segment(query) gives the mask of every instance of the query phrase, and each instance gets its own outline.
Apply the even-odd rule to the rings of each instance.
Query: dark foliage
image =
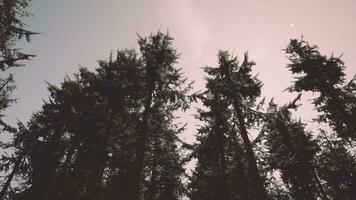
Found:
[[[271,101],[268,108],[268,113],[269,115],[263,128],[264,129],[266,142],[265,144],[268,152],[267,161],[270,169],[280,171],[282,180],[291,193],[292,198],[299,200],[316,199],[319,197],[323,199],[328,199],[323,188],[321,186],[320,181],[315,171],[314,162],[315,155],[318,150],[318,146],[316,141],[312,139],[312,135],[304,130],[305,126],[301,121],[293,120],[289,108],[295,108],[296,106],[292,104],[278,108],[276,104]]]
[[[194,154],[198,161],[197,167],[193,175],[191,199],[268,199],[267,194],[265,190],[263,180],[259,171],[255,155],[253,151],[253,147],[248,136],[247,129],[258,123],[261,117],[252,110],[255,106],[255,100],[260,94],[261,82],[255,77],[251,76],[251,69],[254,63],[248,60],[247,53],[241,65],[236,57],[231,57],[227,51],[220,51],[218,56],[219,66],[215,68],[210,67],[206,67],[204,71],[208,74],[206,88],[208,89],[200,96],[208,111],[200,110],[200,114],[198,118],[206,124],[199,129],[198,136],[199,143],[196,145]]]
[[[3,73],[0,77],[0,132],[3,133],[7,132],[9,133],[16,134],[24,127],[19,126],[19,131],[7,124],[3,119],[5,109],[9,107],[16,100],[11,98],[11,93],[15,88],[14,82],[12,74],[5,74],[4,71],[12,67],[21,66],[23,65],[18,62],[29,59],[35,55],[33,55],[22,53],[21,50],[16,48],[16,43],[25,35],[28,42],[30,42],[30,38],[34,33],[25,29],[25,26],[22,20],[29,15],[26,9],[30,0],[0,0],[0,69]],[[2,149],[0,163],[0,170],[4,178],[0,183],[1,187],[0,195],[0,199],[8,198],[7,193],[11,185],[11,183],[16,174],[21,170],[21,164],[23,160],[23,155],[18,148],[22,148],[19,142],[12,144],[6,144],[1,141],[0,144]],[[8,148],[15,148],[15,152],[8,152]]]
[[[193,200],[259,200],[272,199],[285,200],[289,199],[302,200],[356,200],[356,165],[355,151],[356,88],[355,79],[345,82],[344,62],[338,57],[323,57],[316,47],[302,40],[292,40],[285,50],[291,63],[287,66],[297,78],[289,90],[300,93],[294,101],[281,107],[271,100],[268,106],[264,106],[264,98],[260,102],[262,83],[251,71],[255,63],[249,60],[247,52],[241,62],[226,51],[218,52],[218,67],[205,67],[206,87],[202,92],[190,94],[192,84],[188,83],[177,64],[179,56],[172,44],[173,39],[169,35],[159,32],[148,37],[138,37],[139,51],[132,49],[119,50],[106,61],[98,61],[98,67],[93,72],[83,67],[71,78],[67,78],[58,86],[48,84],[50,96],[39,112],[35,113],[27,124],[18,123],[16,130],[0,120],[1,130],[13,133],[12,141],[0,143],[3,154],[0,160],[1,184],[0,199],[13,200],[69,200],[177,200],[189,198]],[[19,61],[31,58],[14,47],[15,42],[24,36],[29,41],[33,32],[25,30],[20,18],[28,15],[25,9],[29,1],[23,0],[2,0],[0,4],[1,47],[0,64],[1,70],[20,65]],[[292,113],[299,107],[298,103],[302,92],[314,92],[313,104],[320,115],[315,122],[330,125],[330,130],[309,131],[301,119],[295,120]],[[192,102],[201,101],[204,107],[198,109],[197,119],[204,123],[198,128],[196,144],[191,145],[179,140],[179,134],[185,130],[185,125],[178,124],[175,115],[177,111],[184,111],[189,108]],[[0,115],[12,101],[9,95],[13,89],[12,76],[0,80]],[[183,165],[190,161],[197,161],[191,176]]]
[[[294,84],[289,90],[300,92],[307,91],[318,92],[319,96],[315,98],[313,102],[316,108],[320,113],[318,120],[320,122],[328,122],[340,138],[356,140],[356,125],[355,121],[356,117],[356,99],[355,92],[356,90],[355,77],[346,84],[344,71],[345,67],[344,63],[340,57],[329,57],[321,55],[317,48],[317,46],[311,45],[303,40],[299,41],[294,39],[289,44],[286,50],[285,50],[291,62],[288,67],[292,73],[298,75]]]

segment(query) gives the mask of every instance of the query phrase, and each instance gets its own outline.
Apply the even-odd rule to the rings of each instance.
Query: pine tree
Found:
[[[198,119],[205,122],[205,125],[199,129],[197,139],[200,142],[195,146],[194,155],[198,161],[190,186],[192,190],[190,195],[192,200],[205,199],[232,199],[232,194],[236,193],[240,196],[241,185],[234,188],[232,188],[232,177],[244,173],[242,168],[237,164],[242,164],[240,160],[236,157],[242,154],[241,149],[234,154],[228,151],[235,147],[238,148],[240,144],[228,136],[237,137],[234,133],[230,133],[233,131],[229,121],[231,117],[231,112],[228,108],[227,100],[222,95],[216,88],[217,80],[208,79],[208,89],[201,98],[204,105],[209,109],[208,111],[200,110]]]
[[[320,114],[318,120],[320,122],[328,122],[335,132],[342,138],[355,140],[356,136],[356,125],[355,121],[356,117],[356,101],[355,90],[356,92],[355,76],[350,82],[346,83],[344,70],[345,66],[340,57],[329,57],[321,55],[316,45],[311,45],[303,40],[300,41],[293,38],[285,50],[291,62],[288,67],[293,74],[299,75],[296,80],[293,86],[289,88],[292,91],[301,92],[305,91],[318,92],[318,97],[314,98],[313,102]]]
[[[143,93],[143,110],[138,132],[138,137],[135,146],[135,157],[132,170],[132,175],[129,182],[129,200],[136,200],[140,199],[140,188],[144,166],[145,152],[150,139],[150,134],[152,134],[152,126],[150,125],[155,109],[161,109],[168,106],[167,114],[176,110],[188,108],[190,100],[194,100],[186,95],[190,87],[184,89],[184,84],[187,80],[182,76],[180,68],[175,67],[178,57],[176,50],[172,48],[172,38],[167,35],[160,33],[146,38],[140,38],[139,43],[143,61],[143,78],[142,82],[145,93]]]
[[[0,3],[0,66],[0,70],[4,71],[11,67],[22,66],[19,63],[19,61],[27,60],[35,56],[28,54],[23,53],[17,48],[15,48],[16,42],[21,39],[24,34],[30,43],[30,37],[35,33],[25,29],[25,25],[22,20],[23,18],[28,16],[29,14],[26,9],[29,3],[29,0],[1,0]],[[6,109],[13,100],[8,96],[14,88],[12,74],[5,78],[3,76],[0,80],[0,111]],[[7,126],[1,119],[0,124],[6,128]]]
[[[0,70],[4,71],[12,67],[20,66],[19,61],[27,60],[35,56],[33,55],[23,53],[15,47],[17,41],[21,39],[24,34],[28,42],[30,41],[30,37],[35,33],[25,29],[25,25],[22,20],[23,18],[28,16],[27,7],[30,0],[0,0]],[[12,156],[3,155],[0,161],[1,169],[0,168],[1,173],[6,174],[9,172],[8,176],[4,176],[4,180],[1,181],[0,199],[6,198],[7,193],[11,185],[13,179],[17,173],[23,161],[23,155],[16,152]],[[10,106],[15,100],[10,97],[11,92],[15,89],[14,81],[12,74],[0,77],[0,131],[15,134],[17,133],[16,128],[12,127],[2,120],[4,110]],[[5,144],[0,142],[3,153],[10,149],[12,144]]]
[[[109,61],[99,61],[99,66],[94,73],[82,67],[79,73],[72,78],[66,78],[59,88],[50,84],[49,89],[51,95],[49,101],[44,104],[41,111],[36,114],[28,125],[26,134],[19,135],[14,139],[26,141],[24,151],[27,161],[27,187],[15,195],[17,199],[94,199],[122,199],[137,198],[142,199],[144,195],[152,196],[152,199],[180,199],[184,190],[180,179],[184,172],[179,154],[178,134],[185,129],[173,123],[174,116],[173,112],[180,108],[186,109],[194,98],[186,94],[191,86],[184,86],[186,80],[181,74],[180,69],[173,66],[176,62],[177,57],[174,50],[171,46],[171,38],[167,35],[159,33],[148,38],[140,38],[142,58],[133,50],[118,51],[116,59],[111,56]],[[134,195],[132,189],[138,189]],[[137,175],[139,180],[133,180]],[[136,181],[138,185],[131,185]],[[144,130],[146,135],[142,135]]]
[[[268,108],[268,113],[270,116],[266,118],[266,122],[263,129],[264,129],[266,141],[265,144],[268,151],[267,161],[269,166],[272,170],[277,170],[281,172],[281,177],[290,191],[293,199],[303,200],[316,199],[319,197],[323,199],[328,199],[324,189],[321,184],[315,168],[315,156],[318,150],[318,146],[316,141],[312,139],[312,135],[304,130],[305,126],[299,119],[299,121],[292,119],[291,113],[289,109],[296,108],[295,103],[279,108],[276,104],[271,101]]]
[[[356,115],[356,103],[355,89],[356,91],[355,77],[348,82],[346,81],[344,71],[346,67],[340,57],[334,57],[333,55],[329,57],[321,55],[316,45],[310,45],[307,41],[293,39],[285,50],[291,62],[288,66],[293,74],[299,75],[296,80],[293,86],[289,88],[290,91],[305,92],[309,91],[313,92],[317,92],[318,96],[312,100],[318,112],[319,110],[319,117],[315,120],[320,123],[330,123],[331,131],[320,130],[319,139],[318,143],[321,147],[320,152],[317,156],[315,167],[324,183],[324,187],[331,198],[336,199],[353,199],[354,197],[352,192],[356,186],[354,175],[355,171],[355,159],[350,152],[350,147],[352,151],[352,143],[355,139],[356,128],[354,123]],[[345,141],[349,142],[350,146],[348,147]],[[336,135],[338,138],[332,137]]]
[[[203,95],[203,103],[209,110],[200,112],[200,119],[205,121],[206,125],[200,129],[198,139],[200,142],[196,148],[198,162],[196,171],[193,177],[192,188],[192,199],[232,199],[236,198],[243,199],[268,199],[264,186],[264,183],[258,168],[256,158],[253,151],[253,147],[248,136],[248,128],[256,124],[260,117],[253,112],[256,98],[260,95],[261,82],[255,77],[251,76],[251,67],[255,64],[248,60],[247,53],[241,66],[236,58],[231,58],[228,52],[224,51],[220,51],[218,55],[219,67],[215,68],[208,67],[204,70],[209,76],[207,80],[207,90]],[[240,182],[234,183],[236,179]],[[240,136],[242,140],[240,145]]]
[[[82,199],[100,199],[104,194],[106,178],[106,170],[115,170],[115,168],[108,168],[107,163],[112,163],[112,156],[117,156],[117,151],[134,139],[131,126],[137,125],[137,111],[141,108],[139,96],[141,90],[138,80],[129,80],[138,77],[140,62],[135,52],[127,50],[118,52],[116,60],[107,62],[99,61],[100,68],[94,73],[84,68],[80,69],[80,73],[75,76],[74,80],[66,79],[60,88],[50,85],[51,99],[43,107],[42,115],[43,121],[40,130],[47,139],[42,142],[42,146],[49,148],[42,153],[37,151],[30,155],[31,165],[35,173],[31,174],[32,185],[27,192],[26,198],[46,199],[49,195],[53,199],[65,199],[69,198]],[[50,167],[44,160],[49,156],[53,158],[53,155],[59,155],[59,159],[55,160]],[[130,162],[130,157],[119,157]],[[53,182],[45,183],[40,180],[53,180]],[[41,173],[52,169],[51,173]],[[35,188],[48,188],[43,190],[39,190]],[[130,151],[129,147],[123,151]],[[47,170],[41,170],[43,166]],[[129,176],[128,172],[124,175]]]

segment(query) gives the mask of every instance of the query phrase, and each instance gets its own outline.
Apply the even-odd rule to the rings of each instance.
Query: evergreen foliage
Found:
[[[346,83],[344,70],[345,66],[340,57],[329,57],[321,55],[316,45],[311,45],[303,40],[292,39],[285,50],[291,63],[287,66],[292,73],[298,75],[293,86],[289,88],[292,91],[302,92],[307,91],[318,92],[319,96],[315,98],[313,102],[316,108],[320,113],[318,120],[320,122],[328,122],[333,129],[341,138],[355,140],[356,138],[356,125],[355,121],[356,117],[356,97],[355,93],[356,89],[355,76],[350,82]]]
[[[28,127],[28,134],[17,135],[16,140],[25,140],[24,145],[31,146],[22,151],[28,161],[27,187],[13,199],[130,199],[134,198],[143,199],[179,199],[184,191],[180,180],[184,172],[179,154],[178,139],[177,135],[185,129],[173,123],[174,118],[173,112],[180,108],[186,109],[194,98],[186,94],[191,86],[184,87],[185,79],[182,75],[179,68],[174,67],[177,57],[175,51],[171,46],[171,38],[167,35],[158,33],[147,38],[139,38],[142,58],[133,50],[118,51],[115,60],[111,56],[109,61],[99,61],[99,66],[94,73],[82,67],[79,73],[75,75],[74,79],[67,78],[59,88],[50,84],[49,89],[51,95],[49,102],[45,103],[41,111],[34,116]],[[138,189],[134,194],[132,189]]]
[[[291,40],[285,51],[290,61],[288,68],[296,78],[289,91],[300,93],[295,100],[283,106],[277,105],[272,99],[266,107],[261,96],[262,82],[253,74],[252,69],[255,64],[246,53],[241,61],[226,51],[218,51],[218,67],[204,67],[206,85],[202,92],[191,93],[192,85],[183,74],[181,68],[177,67],[179,56],[172,43],[173,39],[169,35],[159,32],[146,37],[138,36],[139,51],[132,49],[119,50],[107,60],[98,60],[98,68],[92,71],[82,66],[72,78],[66,77],[60,86],[48,85],[50,96],[39,111],[34,114],[27,124],[19,123],[17,128],[10,127],[0,119],[1,130],[13,133],[13,138],[9,143],[2,142],[0,146],[3,152],[0,162],[1,184],[0,199],[13,200],[65,200],[69,199],[82,200],[264,200],[272,199],[281,200],[351,200],[356,199],[356,159],[355,155],[356,123],[356,78],[346,82],[345,65],[341,57],[323,56],[316,47],[303,40]],[[25,29],[20,18],[29,15],[26,11],[27,0],[1,0],[0,5],[0,70],[21,65],[19,61],[28,59],[33,56],[23,53],[14,47],[15,42],[25,36],[28,41],[34,33]],[[186,111],[192,103],[199,101],[203,104],[196,117],[203,124],[197,129],[196,142],[192,145],[182,142],[179,136],[187,126],[177,123],[176,111]],[[314,92],[313,104],[319,115],[315,122],[323,125],[328,124],[331,129],[309,130],[301,118],[297,120],[293,115],[300,105],[298,103],[303,92]],[[14,88],[11,76],[0,79],[0,115],[12,101],[10,94]],[[184,165],[190,161],[197,164],[190,175]],[[183,156],[189,150],[188,158]]]
[[[21,39],[25,36],[27,42],[31,42],[31,36],[38,33],[36,33],[25,29],[25,25],[22,20],[23,16],[24,17],[30,16],[26,9],[28,5],[31,0],[1,0],[0,3],[0,64],[0,68],[2,71],[10,67],[21,66],[18,62],[24,60],[26,60],[35,56],[28,54],[22,53],[20,49],[18,49],[14,46],[17,41]]]
[[[19,130],[9,125],[3,120],[4,112],[15,100],[11,98],[11,94],[15,87],[13,76],[14,75],[3,72],[12,67],[21,66],[20,61],[27,60],[35,56],[28,54],[22,53],[20,49],[16,48],[16,43],[25,35],[27,42],[30,42],[31,35],[36,34],[25,29],[25,25],[22,20],[29,15],[26,9],[30,0],[0,0],[0,69],[3,73],[0,77],[0,132],[3,133],[7,132],[14,134],[18,134],[24,126],[19,126]],[[0,143],[2,151],[1,153],[0,166],[1,175],[5,177],[0,182],[1,187],[0,195],[0,199],[8,198],[7,193],[12,181],[15,176],[21,170],[21,164],[24,156],[19,149],[23,148],[20,142],[14,142],[14,144],[7,144],[2,141]],[[11,156],[11,152],[5,151],[12,147],[15,147],[15,151]]]
[[[30,43],[30,38],[34,33],[25,29],[25,25],[21,20],[29,15],[26,9],[30,0],[1,0],[0,3],[0,66],[0,70],[3,72],[11,67],[22,66],[18,62],[22,60],[27,60],[32,57],[34,57],[34,55],[27,54],[23,53],[15,47],[17,41],[21,39],[24,34]],[[13,77],[10,73],[10,75],[2,75],[0,78],[0,124],[2,131],[8,131],[13,132],[14,130],[5,123],[2,119],[3,111],[15,100],[10,98],[10,94],[15,88]]]
[[[356,198],[356,193],[354,192],[356,188],[356,180],[355,176],[356,172],[356,157],[349,151],[352,149],[347,149],[343,142],[333,137],[328,136],[325,131],[321,130],[321,133],[318,137],[319,143],[321,147],[321,152],[317,155],[316,166],[317,170],[319,173],[320,178],[324,180],[325,184],[324,188],[327,188],[327,193],[334,199],[341,199],[350,200]]]
[[[260,121],[261,116],[252,111],[255,106],[256,98],[260,96],[262,83],[255,77],[251,75],[251,69],[254,63],[248,60],[247,53],[240,65],[236,57],[231,57],[229,53],[225,51],[220,51],[218,55],[219,66],[215,68],[211,67],[206,67],[204,71],[208,74],[206,88],[208,89],[200,96],[208,111],[200,110],[199,119],[205,122],[205,126],[200,128],[198,134],[198,143],[195,148],[195,152],[198,162],[191,186],[193,190],[191,194],[192,199],[268,199],[267,194],[265,190],[263,180],[261,176],[251,142],[246,131]]]
[[[289,108],[296,108],[296,105],[292,104],[279,108],[276,104],[271,101],[268,108],[268,114],[271,116],[267,118],[264,128],[266,143],[266,148],[268,152],[267,161],[270,169],[280,171],[282,179],[289,190],[293,199],[316,199],[319,197],[323,199],[328,199],[323,188],[320,188],[321,184],[314,167],[315,155],[318,150],[318,146],[316,141],[312,139],[312,135],[304,130],[305,126],[301,121],[293,120]]]

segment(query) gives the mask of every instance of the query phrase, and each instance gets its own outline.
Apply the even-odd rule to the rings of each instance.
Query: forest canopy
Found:
[[[156,200],[273,200],[351,200],[356,199],[356,76],[347,81],[345,64],[341,57],[323,55],[316,46],[303,39],[291,39],[283,51],[289,60],[286,67],[294,78],[286,91],[295,96],[294,100],[281,105],[262,96],[263,82],[252,72],[256,64],[247,53],[236,56],[230,51],[218,50],[216,66],[204,66],[204,90],[197,92],[180,67],[180,55],[174,46],[174,39],[168,34],[159,31],[147,36],[138,36],[138,49],[121,49],[110,54],[108,60],[99,60],[94,71],[82,66],[73,76],[65,78],[59,85],[49,83],[47,89],[50,95],[39,110],[25,123],[18,122],[17,126],[10,126],[0,118],[1,133],[9,133],[13,136],[9,142],[2,141],[0,146],[2,153],[0,160],[0,199],[9,200]],[[20,18],[29,15],[26,11],[28,0],[3,0],[0,4],[0,69],[4,70],[20,65],[35,55],[22,53],[15,43],[24,36],[30,43],[30,36],[37,33],[27,30]],[[186,129],[186,124],[178,123],[176,112],[184,112],[189,109],[196,109],[196,119],[202,123],[193,134],[197,138],[193,144],[185,142],[180,136]],[[294,115],[303,104],[300,96],[313,91],[312,102],[313,108],[318,114],[312,123],[324,128],[310,131],[305,123]],[[0,115],[15,101],[10,97],[14,86],[12,75],[0,79]],[[196,103],[201,103],[201,108],[191,108]],[[195,163],[193,168],[187,167],[189,163]]]

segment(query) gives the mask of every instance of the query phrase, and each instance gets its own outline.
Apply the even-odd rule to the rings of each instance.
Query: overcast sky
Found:
[[[123,48],[137,47],[137,34],[146,36],[159,30],[170,33],[175,39],[174,45],[182,55],[179,64],[190,79],[196,81],[195,90],[200,90],[204,87],[202,67],[207,65],[216,67],[217,53],[219,49],[228,50],[241,57],[246,50],[250,56],[257,64],[254,71],[264,83],[263,95],[269,97],[275,97],[278,103],[285,103],[295,95],[281,92],[292,82],[292,77],[286,68],[287,60],[281,49],[285,48],[291,38],[300,38],[302,34],[306,40],[319,46],[322,52],[329,55],[333,52],[337,55],[343,54],[343,59],[348,67],[346,71],[349,78],[356,73],[356,0],[247,0],[243,1],[235,0],[33,0],[30,5],[29,10],[34,16],[26,19],[29,29],[43,34],[34,36],[32,42],[22,46],[25,52],[38,55],[31,62],[27,62],[26,67],[12,70],[15,76],[18,88],[13,94],[19,101],[7,110],[7,120],[12,123],[17,119],[26,122],[34,111],[38,111],[43,103],[42,99],[49,99],[45,81],[57,84],[61,82],[65,76],[77,72],[80,65],[93,69],[97,67],[96,60],[101,59],[107,59],[110,51]],[[182,120],[190,121],[190,127],[186,134],[189,139],[194,132],[194,123],[189,116],[193,111],[189,111]],[[310,111],[311,107],[303,107],[306,120],[312,115]]]

